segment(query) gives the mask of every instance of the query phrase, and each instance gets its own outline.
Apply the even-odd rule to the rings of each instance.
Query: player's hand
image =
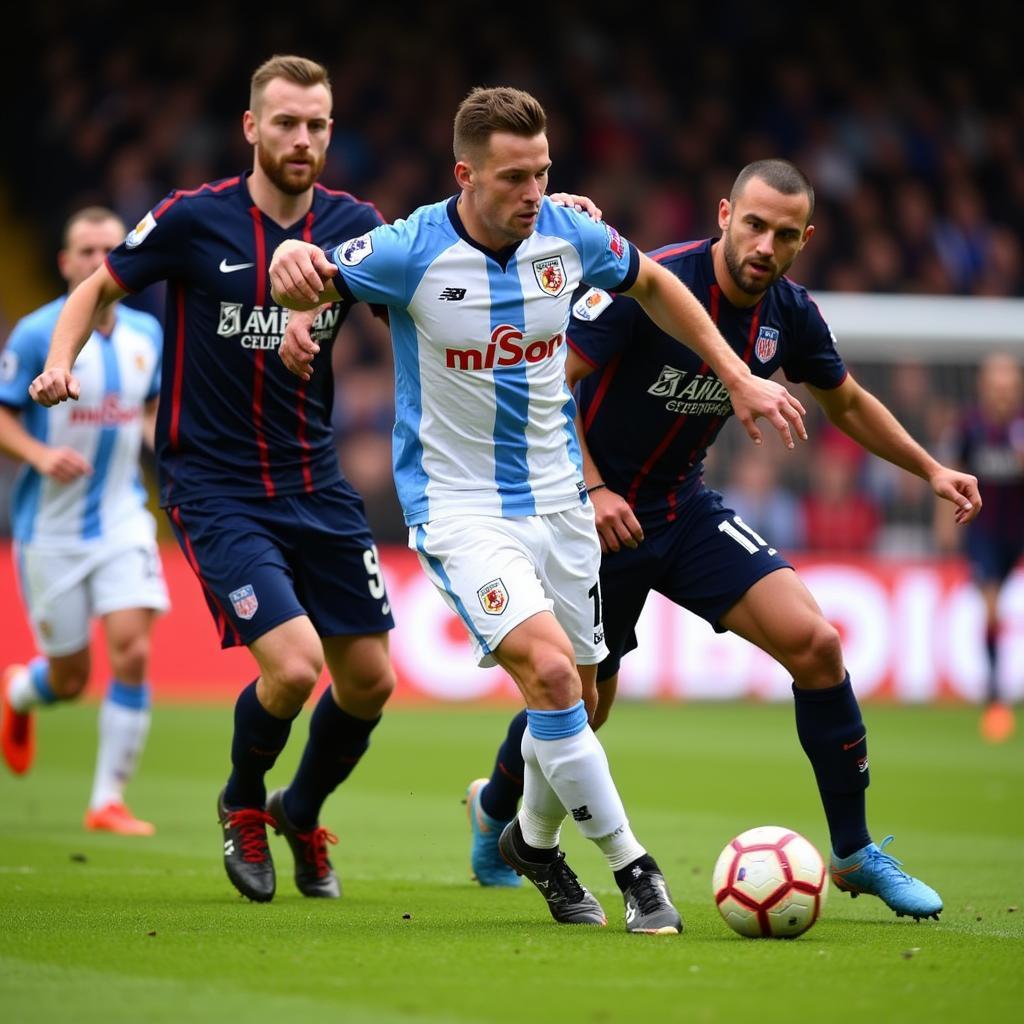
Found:
[[[761,444],[764,439],[755,421],[763,416],[779,433],[787,447],[792,450],[795,446],[791,426],[802,441],[808,438],[802,417],[807,414],[805,408],[785,387],[770,380],[757,377],[751,374],[743,378],[740,383],[729,388],[730,399],[734,412],[755,444]]]
[[[272,287],[272,295],[276,303],[298,310],[310,309],[322,303],[325,286],[337,273],[338,269],[319,247],[306,242],[290,239],[278,246],[272,258],[269,271]]]
[[[959,525],[963,525],[976,518],[983,506],[976,476],[943,467],[928,480],[936,495],[954,504],[955,508],[954,520]]]
[[[46,447],[37,458],[32,460],[32,466],[39,474],[66,485],[84,475],[91,475],[93,471],[91,464],[76,450],[65,447]]]
[[[549,198],[557,205],[574,209],[578,212],[585,212],[594,221],[601,221],[604,212],[588,197],[561,192],[551,194]]]
[[[80,384],[76,377],[68,370],[57,368],[51,368],[45,370],[34,379],[29,387],[29,394],[32,399],[43,407],[50,407],[69,399],[77,400],[80,395]]]
[[[295,311],[289,316],[281,343],[278,349],[278,354],[288,370],[305,381],[310,380],[313,372],[312,365],[314,358],[320,352],[320,347],[312,337],[311,330],[314,319],[325,305],[306,311]]]
[[[622,496],[606,487],[602,487],[591,494],[590,499],[594,506],[596,525],[602,552],[618,552],[624,546],[634,550],[644,538],[642,528],[632,509]]]

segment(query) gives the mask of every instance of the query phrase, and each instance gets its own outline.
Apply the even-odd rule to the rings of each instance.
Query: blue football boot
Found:
[[[898,917],[931,918],[937,919],[943,908],[942,900],[936,891],[921,881],[905,873],[900,867],[901,862],[883,851],[895,837],[888,835],[879,847],[874,842],[843,859],[832,854],[830,868],[832,881],[838,890],[849,892],[853,898],[862,893],[878,896]]]
[[[505,861],[499,852],[498,841],[501,833],[508,822],[496,820],[484,812],[480,804],[480,794],[489,780],[483,778],[472,781],[467,789],[466,806],[472,834],[471,863],[474,877],[484,887],[521,887],[522,879]]]

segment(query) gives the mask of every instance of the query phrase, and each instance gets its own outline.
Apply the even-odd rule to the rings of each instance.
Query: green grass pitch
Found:
[[[253,905],[236,896],[223,873],[214,805],[227,768],[230,708],[157,706],[143,768],[129,794],[134,810],[158,823],[158,836],[141,840],[85,833],[80,824],[91,782],[96,706],[67,707],[40,715],[37,765],[27,778],[0,777],[0,1014],[3,1022],[230,1021],[462,1022],[805,1021],[1004,1021],[1017,1016],[1024,989],[1024,742],[991,747],[978,740],[976,708],[869,706],[872,781],[868,809],[876,841],[894,831],[893,853],[944,894],[941,922],[898,920],[876,899],[830,892],[821,921],[797,941],[742,940],[721,922],[710,894],[710,872],[720,848],[735,834],[758,823],[797,828],[825,852],[828,840],[809,770],[796,740],[789,706],[725,705],[621,705],[602,734],[635,830],[660,861],[687,924],[683,937],[630,936],[623,930],[621,901],[599,856],[567,823],[563,840],[571,861],[610,913],[607,929],[557,927],[534,889],[485,891],[468,880],[468,828],[460,801],[469,778],[486,773],[509,711],[474,708],[395,710],[384,719],[367,760],[327,805],[324,821],[342,840],[332,853],[345,887],[342,901],[305,901],[292,885],[290,856],[282,838],[270,839],[278,867],[278,895],[270,905]],[[306,730],[303,714],[270,783],[287,782]]]

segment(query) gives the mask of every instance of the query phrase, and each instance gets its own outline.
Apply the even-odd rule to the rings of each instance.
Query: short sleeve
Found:
[[[347,240],[327,251],[327,255],[339,269],[340,277],[354,299],[380,305],[403,307],[408,301],[406,282],[410,256],[408,234],[397,225],[381,225],[373,230]]]
[[[136,292],[157,281],[186,277],[192,227],[191,209],[178,192],[172,192],[140,221],[129,233],[122,244],[107,256],[107,267],[120,285],[128,292]]]
[[[594,222],[588,217],[575,211],[567,211],[578,233],[578,246],[583,265],[582,279],[587,284],[611,291],[626,291],[633,285],[639,272],[639,253],[631,243],[620,235],[614,227],[603,222]]]
[[[792,353],[786,355],[782,365],[786,378],[793,383],[805,383],[824,390],[831,390],[840,385],[847,377],[847,369],[837,349],[835,337],[815,303],[808,299],[806,309],[806,322]]]
[[[42,324],[31,320],[23,319],[16,324],[0,354],[0,404],[21,410],[31,401],[27,390],[33,379],[43,370],[49,347],[49,333]]]

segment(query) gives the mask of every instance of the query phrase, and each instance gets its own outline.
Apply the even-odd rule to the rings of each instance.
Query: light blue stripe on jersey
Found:
[[[44,477],[25,463],[19,474],[14,490],[12,501],[12,533],[14,538],[20,542],[25,543],[31,540],[40,503]],[[44,444],[48,443],[48,430],[49,420],[47,409],[31,401],[23,411],[23,426],[27,433]]]
[[[419,525],[416,530],[416,541],[417,549],[427,561],[431,569],[437,576],[456,609],[459,615],[482,649],[483,653],[490,654],[491,650],[483,637],[476,629],[473,621],[462,601],[452,588],[450,579],[444,569],[442,564],[436,557],[429,554],[425,548],[425,529],[423,525]]]
[[[526,430],[528,421],[530,393],[526,362],[512,367],[495,369],[493,373],[496,406],[493,436],[494,445],[495,477],[504,516],[522,516],[536,514],[536,505],[530,488]],[[490,258],[486,259],[490,291],[490,325],[492,333],[496,327],[506,324],[525,334],[525,309],[516,256],[512,255],[503,273],[499,264]]]
[[[567,438],[567,448],[569,456],[576,467],[581,481],[583,477],[583,464],[582,455],[575,427],[576,405],[575,400],[566,383],[563,388],[567,399],[562,411],[565,418],[564,430]],[[585,503],[585,492],[581,492],[581,503]]]
[[[82,539],[94,539],[101,536],[102,528],[100,510],[106,482],[118,435],[117,427],[112,424],[101,427],[92,475],[89,479],[84,501],[82,525]],[[104,400],[119,395],[121,388],[120,373],[116,349],[111,338],[96,337],[94,343],[98,342],[102,351],[104,378]]]
[[[394,448],[394,472],[396,488],[408,522],[411,510],[426,507],[426,496],[429,479],[423,467],[423,447],[420,437],[420,425],[422,417],[422,389],[420,373],[418,335],[416,325],[407,311],[393,306],[389,308],[389,318],[395,355],[396,441]]]

